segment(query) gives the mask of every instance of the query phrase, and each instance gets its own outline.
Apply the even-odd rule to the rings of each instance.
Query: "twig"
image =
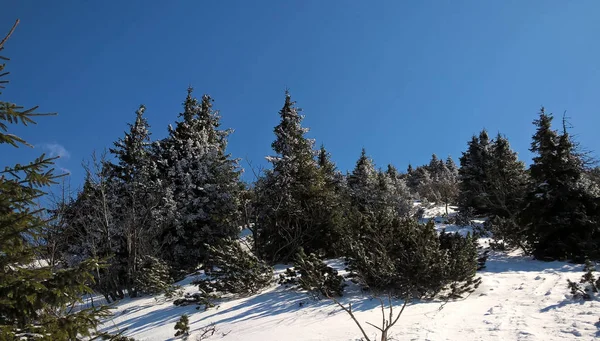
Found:
[[[2,49],[4,44],[10,37],[13,33],[17,26],[20,22],[20,21],[18,18],[13,25],[11,29],[7,35],[5,37],[0,43],[0,50]]]

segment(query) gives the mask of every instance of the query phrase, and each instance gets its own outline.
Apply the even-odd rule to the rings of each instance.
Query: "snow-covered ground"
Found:
[[[415,302],[407,307],[399,322],[392,330],[392,336],[397,340],[536,340],[545,341],[570,339],[577,340],[594,340],[600,338],[600,300],[578,301],[571,299],[566,279],[579,280],[582,274],[582,266],[561,262],[541,262],[513,253],[491,252],[485,269],[478,274],[482,277],[482,285],[466,299],[447,303],[442,307],[441,302]],[[162,301],[151,298],[125,299],[116,306],[114,317],[104,325],[105,330],[115,332],[127,328],[125,335],[133,336],[138,340],[174,340],[174,325],[183,313],[189,314],[191,333],[190,340],[196,340],[203,327],[215,323],[218,332],[205,340],[253,341],[298,340],[360,340],[361,333],[349,316],[332,302],[311,300],[307,295],[275,285],[256,296],[220,302],[217,308],[195,310],[196,306],[176,307],[169,301]],[[372,299],[355,287],[349,286],[342,302],[351,303],[358,321],[380,324],[381,312],[378,300]],[[439,223],[438,228],[467,233],[465,228]],[[180,283],[186,291],[194,292],[196,288],[189,284],[193,278],[189,277]],[[427,218],[440,215],[444,208],[435,208],[426,212]],[[343,270],[343,262],[333,259],[329,264]],[[376,330],[363,323],[369,334],[374,336]],[[286,268],[282,266],[276,268],[276,275]],[[399,307],[403,302],[395,302]]]

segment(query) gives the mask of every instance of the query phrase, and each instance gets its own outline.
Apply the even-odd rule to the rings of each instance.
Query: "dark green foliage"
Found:
[[[476,241],[470,236],[464,237],[442,233],[439,237],[432,222],[425,224],[420,224],[412,220],[394,219],[390,221],[380,221],[373,217],[359,214],[354,222],[356,233],[353,237],[348,239],[349,268],[360,284],[378,292],[391,292],[394,296],[401,297],[430,298],[439,295],[454,298],[471,291],[479,285],[479,279],[474,278],[478,265]]]
[[[110,153],[115,157],[115,161],[106,163],[111,183],[110,194],[114,196],[114,200],[110,208],[110,213],[116,227],[114,234],[114,256],[111,261],[114,268],[113,273],[119,273],[119,280],[132,298],[137,295],[136,287],[138,263],[147,256],[155,254],[156,239],[157,233],[156,220],[152,213],[159,204],[162,189],[156,180],[157,174],[156,166],[153,162],[150,146],[150,137],[149,124],[144,116],[145,108],[142,104],[137,111],[134,123],[130,124],[123,137],[114,142],[114,147],[110,149]]]
[[[162,223],[160,236],[162,256],[174,269],[191,271],[206,260],[208,252],[204,244],[217,244],[221,239],[235,237],[239,231],[239,194],[242,188],[239,178],[240,172],[238,161],[226,153],[227,138],[231,131],[218,129],[220,118],[218,111],[213,110],[211,97],[205,94],[200,102],[192,96],[193,89],[189,87],[184,106],[184,111],[179,115],[180,119],[174,128],[170,128],[168,137],[157,144],[156,157],[161,179],[165,184],[160,213]]]
[[[288,268],[285,273],[280,275],[279,283],[286,285],[298,285],[300,288],[309,292],[319,299],[320,294],[325,297],[342,296],[345,285],[344,278],[336,272],[338,271],[327,265],[322,260],[314,254],[307,255],[301,248],[296,256],[293,269]]]
[[[531,150],[536,155],[530,168],[531,179],[526,198],[526,205],[520,216],[520,222],[527,232],[528,248],[538,260],[570,260],[581,262],[586,258],[595,259],[600,258],[599,204],[597,195],[590,192],[583,182],[584,167],[582,159],[575,149],[574,144],[566,129],[560,134],[551,127],[553,116],[546,114],[542,107],[539,118],[533,122],[538,127],[532,141]]]
[[[173,280],[170,275],[170,268],[167,263],[153,256],[146,256],[138,260],[135,281],[134,280],[136,290],[142,293],[153,295],[164,294],[168,297],[172,297],[177,288],[172,284]]]
[[[36,254],[39,250],[35,245],[42,244],[43,231],[49,223],[42,215],[43,210],[37,204],[37,200],[46,194],[44,190],[58,178],[52,167],[54,159],[42,155],[32,162],[11,166],[6,164],[0,172],[0,270],[0,340],[27,340],[31,339],[60,341],[93,335],[102,318],[110,315],[106,308],[93,308],[72,312],[67,308],[82,300],[82,296],[92,292],[89,286],[94,283],[91,271],[103,266],[94,260],[85,261],[73,268],[62,268],[54,270],[49,267],[36,265]],[[8,144],[14,147],[21,145],[28,145],[25,140],[8,132],[8,124],[34,124],[34,118],[41,115],[35,113],[36,108],[25,110],[21,107],[6,101],[0,101],[0,145]],[[5,64],[0,64],[0,77],[5,76],[4,70]],[[0,51],[4,48],[0,44]]]
[[[219,246],[207,246],[209,253],[208,261],[205,272],[206,277],[195,282],[199,287],[201,292],[209,294],[231,294],[243,296],[255,294],[259,292],[271,283],[273,279],[273,269],[246,250],[236,241],[232,240],[224,240]]]
[[[460,159],[459,180],[460,178],[459,210],[464,211],[469,208],[473,209],[475,214],[486,214],[486,206],[483,199],[486,189],[489,188],[487,175],[490,168],[490,141],[487,133],[484,129],[478,136],[473,136],[471,140],[468,144],[468,150],[464,152]]]
[[[593,273],[596,271],[595,266],[590,260],[585,260],[584,273],[580,279],[579,283],[567,279],[569,289],[574,299],[579,299],[590,300],[594,294],[598,293],[600,286],[600,278],[596,279]]]
[[[303,117],[286,91],[285,103],[279,113],[281,120],[274,130],[276,138],[272,145],[276,155],[268,158],[274,167],[256,182],[256,245],[261,257],[271,262],[285,262],[295,255],[299,247],[303,247],[307,252],[330,253],[333,249],[331,245],[336,238],[336,226],[341,226],[338,205],[340,177],[336,173],[335,168],[326,151],[322,148],[317,162],[312,140],[306,138],[305,133],[309,130],[301,125]]]
[[[449,291],[446,295],[451,299],[460,298],[464,293],[468,293],[480,285],[482,279],[474,277],[476,271],[485,267],[486,255],[479,257],[477,240],[470,233],[463,237],[457,233],[449,233],[442,231],[439,236],[440,244],[440,249],[447,251],[446,258],[444,280],[450,282]],[[472,262],[475,258],[476,262]]]
[[[192,304],[196,304],[199,306],[195,309],[200,309],[200,306],[204,306],[205,311],[216,306],[214,302],[220,298],[218,295],[212,293],[208,293],[202,290],[198,292],[194,293],[187,293],[182,297],[174,300],[173,304],[177,306],[186,306]]]
[[[175,337],[180,337],[186,341],[188,337],[190,332],[189,322],[189,319],[187,314],[183,314],[175,325],[174,328],[176,330]]]
[[[506,138],[499,134],[492,145],[490,156],[490,166],[488,171],[487,180],[489,187],[485,189],[485,195],[481,198],[485,205],[485,213],[489,218],[485,226],[492,235],[496,243],[502,244],[509,248],[517,248],[525,249],[526,232],[519,223],[518,216],[523,206],[527,183],[526,173],[524,169],[524,163],[518,160],[516,153],[512,151]]]

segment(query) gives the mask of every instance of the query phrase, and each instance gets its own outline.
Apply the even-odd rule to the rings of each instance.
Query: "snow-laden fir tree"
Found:
[[[163,211],[159,215],[164,224],[160,238],[163,257],[174,267],[180,269],[192,269],[207,258],[204,244],[212,244],[223,238],[234,237],[238,232],[238,195],[241,189],[239,177],[240,173],[238,161],[226,153],[227,137],[232,131],[219,129],[220,114],[212,109],[212,97],[204,95],[200,103],[192,95],[191,87],[184,103],[184,109],[175,128],[169,127],[169,137],[159,143],[157,161],[165,187],[161,204]]]
[[[156,250],[153,244],[156,236],[155,220],[153,214],[160,204],[160,187],[156,179],[156,165],[152,158],[149,125],[144,115],[145,108],[142,104],[137,111],[134,123],[129,125],[129,131],[125,132],[124,136],[114,143],[114,147],[110,151],[115,157],[115,162],[109,164],[117,202],[113,210],[113,215],[118,229],[117,234],[118,252],[113,258],[112,262],[117,263],[126,275],[126,289],[131,296],[135,296],[139,282],[138,265],[147,255],[156,255]]]
[[[292,100],[290,94],[286,92],[284,105],[279,113],[281,120],[274,130],[276,138],[272,145],[276,155],[266,158],[273,165],[256,184],[257,198],[257,243],[262,257],[270,261],[282,261],[291,259],[301,246],[309,252],[322,252],[323,240],[328,233],[325,229],[331,227],[332,200],[333,196],[325,195],[324,190],[327,182],[325,178],[334,175],[325,169],[333,167],[323,163],[324,171],[320,170],[313,147],[314,141],[304,136],[309,130],[302,126],[303,116]]]
[[[584,165],[580,156],[576,151],[571,137],[565,128],[561,135],[551,127],[553,117],[545,112],[543,108],[534,123],[537,127],[530,149],[536,155],[530,168],[531,181],[526,196],[526,206],[521,215],[521,222],[528,231],[528,245],[536,258],[543,260],[568,259],[583,262],[585,258],[598,259],[600,246],[599,203],[598,197],[588,192],[581,182],[584,171]]]
[[[352,172],[347,178],[348,187],[352,204],[355,207],[360,211],[365,212],[369,211],[376,202],[376,192],[378,184],[377,173],[373,160],[368,157],[364,148],[363,148]]]
[[[524,248],[525,232],[518,222],[517,217],[522,208],[527,182],[527,178],[524,163],[518,160],[517,153],[511,150],[509,142],[506,137],[498,134],[492,145],[490,156],[490,164],[488,180],[489,186],[486,191],[487,195],[483,197],[489,218],[486,225],[493,234],[494,238],[502,242],[505,246]]]

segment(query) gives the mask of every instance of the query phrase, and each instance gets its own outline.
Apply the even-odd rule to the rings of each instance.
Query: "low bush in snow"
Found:
[[[382,221],[370,216],[362,215],[355,221],[361,228],[352,229],[359,232],[347,240],[347,253],[349,257],[349,268],[355,281],[363,286],[379,292],[388,292],[397,297],[426,298],[438,297],[456,298],[475,289],[480,283],[480,278],[475,278],[476,270],[481,266],[478,262],[477,240],[470,235],[464,236],[442,232],[439,236],[432,222],[421,224],[413,220],[397,219]]]
[[[210,294],[232,294],[244,296],[255,294],[259,292],[273,281],[273,268],[243,248],[237,241],[231,240],[226,240],[217,246],[207,246],[209,253],[209,261],[205,270],[205,277],[194,282],[198,285],[201,291]]]
[[[325,264],[322,259],[313,253],[307,255],[301,248],[296,256],[293,268],[288,268],[285,273],[280,275],[279,282],[280,284],[296,286],[311,293],[317,298],[335,296],[342,296],[345,285],[344,279],[335,269]]]
[[[135,285],[138,292],[152,295],[165,294],[166,297],[171,297],[177,292],[177,287],[172,284],[173,280],[169,274],[170,268],[167,263],[155,257],[149,256],[145,256],[139,260],[137,265],[138,269],[135,279]]]
[[[595,266],[590,260],[586,260],[584,268],[585,273],[580,279],[579,283],[567,279],[568,286],[574,299],[582,299],[587,300],[592,299],[594,294],[598,293],[600,286],[600,278],[596,279],[593,273],[596,271]]]

